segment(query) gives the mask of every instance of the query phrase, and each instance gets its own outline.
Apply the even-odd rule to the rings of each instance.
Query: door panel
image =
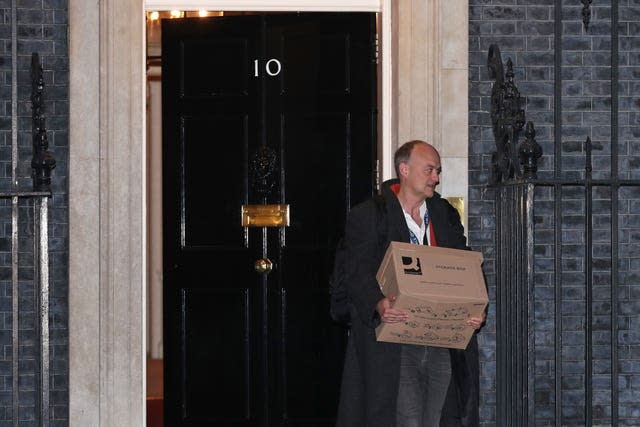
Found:
[[[370,196],[374,188],[374,165],[376,141],[375,70],[373,51],[375,40],[375,14],[298,13],[163,21],[163,148],[165,356],[165,408],[166,426],[332,426],[335,418],[347,330],[331,321],[328,314],[328,278],[335,248],[350,206]],[[240,211],[243,204],[290,204],[290,226],[285,228],[242,228]],[[268,257],[274,265],[272,272],[260,275],[254,271],[254,262]]]
[[[240,228],[241,222],[238,207],[245,203],[247,171],[245,167],[248,147],[248,116],[244,114],[204,114],[197,116],[182,116],[180,126],[180,145],[182,161],[182,181],[184,186],[180,191],[183,196],[181,201],[183,205],[181,223],[184,227],[184,247],[211,246],[232,246],[239,247],[243,246],[242,234],[237,232]],[[203,194],[205,183],[209,183],[210,195]],[[219,185],[224,185],[224,191],[220,191]],[[212,226],[225,223],[225,227]],[[224,162],[219,158],[224,153]],[[211,206],[214,198],[216,206]],[[234,145],[227,142],[234,141]]]
[[[249,389],[249,360],[241,356],[251,354],[248,347],[249,323],[245,315],[249,310],[248,292],[234,289],[232,284],[224,284],[218,289],[184,289],[182,302],[184,331],[184,359],[181,365],[185,367],[182,395],[185,419],[195,422],[211,419],[211,413],[226,414],[231,418],[241,419],[246,414]],[[217,386],[210,382],[215,378],[218,385],[238,383],[235,387],[225,389],[224,393],[217,391]],[[212,324],[220,328],[214,335],[209,332]],[[217,301],[226,301],[213,311],[211,307],[218,307]],[[234,324],[238,327],[229,328],[228,324]],[[204,394],[202,390],[211,390]]]
[[[283,118],[285,176],[287,184],[304,176],[304,185],[287,185],[287,199],[296,200],[295,209],[296,214],[292,216],[292,226],[286,231],[289,238],[288,247],[298,244],[303,247],[326,247],[327,239],[335,235],[335,224],[343,220],[346,203],[346,190],[344,183],[347,178],[348,141],[346,136],[348,129],[348,117],[343,113],[323,113],[319,114],[289,114]],[[318,202],[327,204],[318,210]],[[321,242],[315,241],[319,238],[324,240]]]
[[[183,63],[182,96],[186,99],[208,98],[219,96],[246,96],[249,91],[249,68],[245,58],[249,57],[250,50],[249,41],[245,38],[224,37],[216,40],[189,40],[184,42],[181,48],[183,57]],[[203,51],[209,54],[203,55]]]
[[[329,35],[322,36],[312,35],[288,34],[281,40],[283,62],[287,65],[283,73],[282,82],[282,92],[286,95],[290,94],[295,96],[304,95],[341,94],[349,91],[349,73],[347,68],[349,64],[345,60],[348,50],[347,41],[343,36]],[[295,62],[291,59],[295,57]]]

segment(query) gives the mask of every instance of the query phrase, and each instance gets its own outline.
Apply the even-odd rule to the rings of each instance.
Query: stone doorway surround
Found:
[[[69,248],[69,415],[70,426],[145,426],[146,290],[146,237],[145,66],[145,9],[169,9],[179,3],[181,9],[242,10],[357,10],[382,12],[381,69],[381,178],[393,176],[392,155],[398,141],[417,138],[429,140],[441,151],[446,174],[465,178],[463,188],[443,182],[444,195],[466,195],[467,119],[467,53],[468,0],[208,0],[105,0],[101,1],[69,0],[70,111]]]

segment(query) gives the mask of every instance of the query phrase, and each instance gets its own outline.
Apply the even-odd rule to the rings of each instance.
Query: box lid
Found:
[[[488,301],[485,283],[481,268],[483,257],[480,252],[411,244],[400,242],[391,242],[377,273],[376,277],[384,293],[391,289],[402,294],[433,299],[467,300]]]

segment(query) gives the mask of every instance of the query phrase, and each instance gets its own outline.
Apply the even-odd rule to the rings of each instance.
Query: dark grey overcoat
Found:
[[[398,385],[400,345],[376,341],[375,328],[380,322],[376,309],[376,303],[384,297],[377,283],[375,276],[390,241],[410,242],[404,213],[395,194],[389,186],[398,183],[397,179],[384,182],[382,189],[382,204],[374,198],[354,207],[350,212],[345,230],[345,244],[347,256],[346,276],[345,281],[351,303],[351,326],[345,358],[337,423],[337,427],[396,427],[396,400]],[[461,249],[468,249],[458,213],[446,200],[435,194],[427,203],[430,219],[438,246]],[[457,398],[456,406],[465,405],[469,401],[468,390],[463,390],[461,395],[459,391],[450,395]],[[456,358],[454,358],[452,378],[460,374],[456,369]]]

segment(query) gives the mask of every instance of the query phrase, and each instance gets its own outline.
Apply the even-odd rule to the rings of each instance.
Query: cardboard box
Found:
[[[406,322],[392,323],[382,323],[376,330],[377,340],[382,341],[465,349],[475,330],[464,323],[469,317],[481,315],[487,306],[488,300],[485,282],[481,267],[483,256],[478,252],[435,247],[397,242],[391,242],[377,273],[377,280],[384,294],[397,296],[394,307],[409,311],[409,317]]]

